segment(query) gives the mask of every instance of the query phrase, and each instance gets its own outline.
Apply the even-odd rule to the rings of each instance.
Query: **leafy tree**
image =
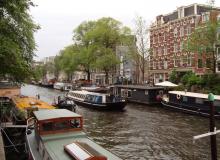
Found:
[[[169,80],[174,83],[178,83],[178,76],[176,70],[175,69],[173,70],[172,71],[169,77]]]
[[[115,68],[116,64],[119,64],[120,62],[115,55],[112,49],[108,48],[104,48],[103,50],[102,48],[103,55],[102,55],[97,59],[96,64],[97,68],[98,68],[104,71],[105,73],[105,84],[109,84],[109,72],[114,70],[113,69]]]
[[[185,45],[185,50],[189,52],[199,53],[201,55],[205,54],[207,57],[208,58],[213,59],[209,62],[212,62],[211,67],[212,72],[215,73],[216,71],[216,62],[217,58],[216,51],[216,45],[219,44],[220,44],[220,40],[217,35],[219,31],[220,23],[217,19],[218,12],[211,9],[210,7],[210,16],[209,21],[205,22],[207,23],[202,23],[197,26],[194,31],[189,37]]]
[[[78,68],[79,61],[80,57],[78,57],[78,51],[79,51],[77,46],[71,45],[69,46],[68,46],[62,50],[60,52],[60,56],[56,58],[58,59],[56,60],[55,61],[55,65],[56,65],[58,70],[62,70],[67,74],[69,82],[71,79],[72,81],[72,76],[73,72],[77,70]]]
[[[29,13],[29,7],[34,6],[31,0],[21,0],[17,1],[13,0],[5,0],[0,2],[0,59],[1,63],[0,64],[0,77],[6,77],[18,82],[23,82],[26,77],[30,75],[31,71],[31,65],[34,54],[35,44],[33,33],[38,29],[38,26],[33,22]]]

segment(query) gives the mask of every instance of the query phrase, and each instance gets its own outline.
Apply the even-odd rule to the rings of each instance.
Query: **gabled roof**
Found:
[[[71,111],[64,109],[53,109],[51,110],[44,110],[34,111],[34,114],[37,119],[37,120],[41,121],[42,120],[46,120],[60,118],[67,118],[82,117],[82,116]]]

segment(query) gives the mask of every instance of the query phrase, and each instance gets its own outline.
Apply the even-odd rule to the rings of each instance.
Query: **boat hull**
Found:
[[[208,110],[204,110],[201,108],[196,107],[187,105],[173,103],[164,101],[163,99],[161,102],[164,107],[170,109],[177,111],[178,111],[190,114],[197,115],[205,117],[209,117],[210,115]],[[220,119],[220,113],[218,112],[215,113],[215,118],[216,118]]]
[[[74,100],[73,98],[73,100],[77,105],[93,109],[102,110],[123,110],[125,107],[127,103],[125,102],[121,102],[105,103],[91,103],[78,100]]]

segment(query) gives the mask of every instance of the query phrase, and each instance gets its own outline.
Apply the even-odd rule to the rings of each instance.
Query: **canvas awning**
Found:
[[[168,81],[163,81],[165,82],[156,83],[155,85],[157,86],[170,87],[175,87],[179,86],[173,83]]]

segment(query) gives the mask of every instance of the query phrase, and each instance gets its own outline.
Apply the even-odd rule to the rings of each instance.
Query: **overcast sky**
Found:
[[[142,16],[145,20],[149,22],[154,21],[156,16],[161,14],[165,14],[169,13],[173,11],[178,7],[185,5],[189,5],[195,3],[203,4],[207,4],[207,0],[148,0],[150,1],[144,0],[91,0],[32,0],[38,6],[31,8],[30,12],[35,22],[41,26],[41,29],[35,33],[35,37],[37,45],[38,45],[36,53],[37,57],[34,59],[41,59],[48,56],[55,56],[62,49],[66,46],[72,43],[73,29],[77,27],[81,22],[89,20],[94,20],[98,19],[102,17],[111,17],[121,22],[132,29],[134,28],[134,17],[137,15]],[[214,5],[220,7],[220,1],[216,1]]]

